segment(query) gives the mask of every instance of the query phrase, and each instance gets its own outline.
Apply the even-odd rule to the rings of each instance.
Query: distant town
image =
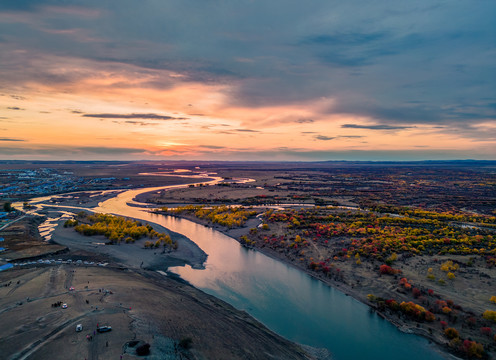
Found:
[[[75,176],[73,172],[69,171],[62,171],[50,168],[40,168],[38,169],[10,169],[0,170],[0,196],[5,196],[9,197],[16,196],[41,196],[50,194],[93,189],[104,189],[111,186],[116,179],[115,177],[87,178],[79,176]]]

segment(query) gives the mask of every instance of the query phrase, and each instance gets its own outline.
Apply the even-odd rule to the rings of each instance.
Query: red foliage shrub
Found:
[[[473,317],[468,317],[470,318],[466,319],[466,321],[469,326],[473,326],[475,325],[477,320]]]
[[[464,340],[461,349],[464,352],[471,358],[473,357],[477,358],[481,358],[484,356],[484,352],[483,345],[478,343],[474,341],[466,340]]]
[[[446,302],[442,300],[436,300],[435,303],[437,306],[441,308],[447,306],[447,302]]]
[[[414,297],[414,298],[418,298],[421,294],[421,292],[418,288],[414,288],[412,289],[412,293]]]
[[[436,317],[435,316],[432,312],[428,311],[426,311],[425,314],[425,321],[430,322],[431,322],[435,321]]]
[[[380,266],[380,274],[391,274],[393,270],[390,266],[384,264]]]
[[[492,334],[492,329],[489,327],[481,327],[480,330],[482,334],[489,336]]]

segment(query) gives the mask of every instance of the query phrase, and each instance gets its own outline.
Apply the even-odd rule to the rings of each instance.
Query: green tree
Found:
[[[11,204],[11,202],[5,202],[3,206],[4,211],[9,212],[13,211],[14,210]]]

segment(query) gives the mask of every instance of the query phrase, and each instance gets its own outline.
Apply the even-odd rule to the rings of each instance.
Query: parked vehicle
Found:
[[[69,306],[65,303],[64,302],[61,306],[62,309],[67,309],[68,307]]]
[[[83,325],[81,324],[77,324],[76,327],[76,332],[81,332],[83,329]]]
[[[112,329],[112,327],[108,325],[104,325],[106,326],[101,326],[97,328],[97,332],[101,333],[111,331]]]

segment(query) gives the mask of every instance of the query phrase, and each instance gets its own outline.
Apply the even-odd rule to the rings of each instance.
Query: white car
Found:
[[[61,306],[62,309],[67,309],[68,307],[69,306],[65,303],[64,302]]]
[[[83,329],[83,325],[81,324],[77,324],[76,328],[76,332],[81,332]]]

